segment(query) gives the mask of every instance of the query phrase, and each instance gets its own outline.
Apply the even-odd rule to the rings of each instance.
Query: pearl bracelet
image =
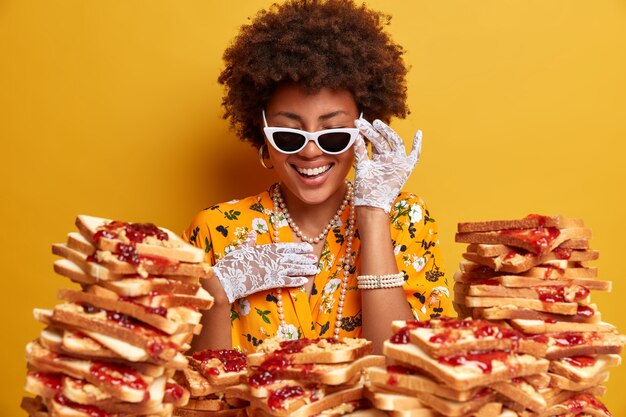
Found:
[[[358,285],[358,289],[373,289],[390,288],[399,287],[403,285],[404,281],[404,274],[401,272],[396,274],[376,275],[361,275],[357,277]]]

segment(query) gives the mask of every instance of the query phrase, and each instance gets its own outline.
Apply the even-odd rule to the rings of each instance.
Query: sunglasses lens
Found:
[[[333,153],[336,153],[344,151],[350,143],[351,137],[350,133],[344,132],[335,132],[331,133],[327,133],[322,135],[318,137],[318,142],[321,148],[325,151]]]
[[[281,150],[285,152],[293,152],[298,150],[302,148],[306,140],[306,139],[303,135],[293,132],[283,132],[279,131],[273,133],[273,139],[276,146]]]

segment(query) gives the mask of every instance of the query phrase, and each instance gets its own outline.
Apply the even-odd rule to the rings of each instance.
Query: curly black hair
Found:
[[[333,89],[346,89],[351,92],[359,109],[366,119],[380,119],[387,124],[392,116],[403,118],[408,114],[406,87],[407,68],[403,60],[404,48],[393,42],[384,27],[390,23],[390,16],[355,3],[351,0],[290,0],[282,4],[274,4],[267,10],[259,11],[251,23],[242,26],[238,35],[224,53],[225,68],[217,79],[226,88],[223,99],[224,115],[241,139],[258,148],[265,142],[259,115],[279,84],[293,81],[312,93],[326,87]]]

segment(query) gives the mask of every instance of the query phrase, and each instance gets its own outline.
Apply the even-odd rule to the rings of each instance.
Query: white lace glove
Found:
[[[306,276],[317,274],[317,257],[311,253],[313,249],[309,243],[275,243],[256,246],[256,233],[252,232],[242,246],[225,255],[213,268],[214,273],[220,282],[231,305],[235,300],[257,292],[273,288],[286,287],[297,287],[303,285],[307,282]]]
[[[368,206],[380,208],[389,213],[392,205],[397,196],[419,159],[422,141],[422,133],[419,129],[414,136],[412,149],[408,157],[402,139],[390,128],[380,120],[376,120],[371,124],[363,119],[359,119],[354,122],[364,137],[372,143],[372,159],[369,158],[364,140],[360,135],[355,141],[355,175],[354,202],[355,206]]]

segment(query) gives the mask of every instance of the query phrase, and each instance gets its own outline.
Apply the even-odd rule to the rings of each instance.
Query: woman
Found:
[[[259,13],[250,25],[246,25],[224,55],[226,67],[219,78],[226,91],[223,101],[226,116],[241,138],[259,149],[260,164],[276,173],[278,184],[255,196],[214,206],[199,212],[184,235],[189,242],[205,249],[218,279],[208,280],[204,286],[217,299],[214,307],[203,315],[203,333],[194,339],[194,349],[234,347],[251,352],[267,337],[364,337],[373,340],[376,352],[391,333],[391,320],[415,318],[425,319],[451,313],[449,292],[440,260],[436,224],[419,196],[399,192],[418,160],[422,134],[417,132],[408,156],[402,139],[385,124],[392,116],[403,117],[407,115],[404,54],[383,29],[389,17],[345,0],[293,0]],[[354,164],[355,183],[345,180]],[[365,140],[372,144],[372,157],[368,156]]]

